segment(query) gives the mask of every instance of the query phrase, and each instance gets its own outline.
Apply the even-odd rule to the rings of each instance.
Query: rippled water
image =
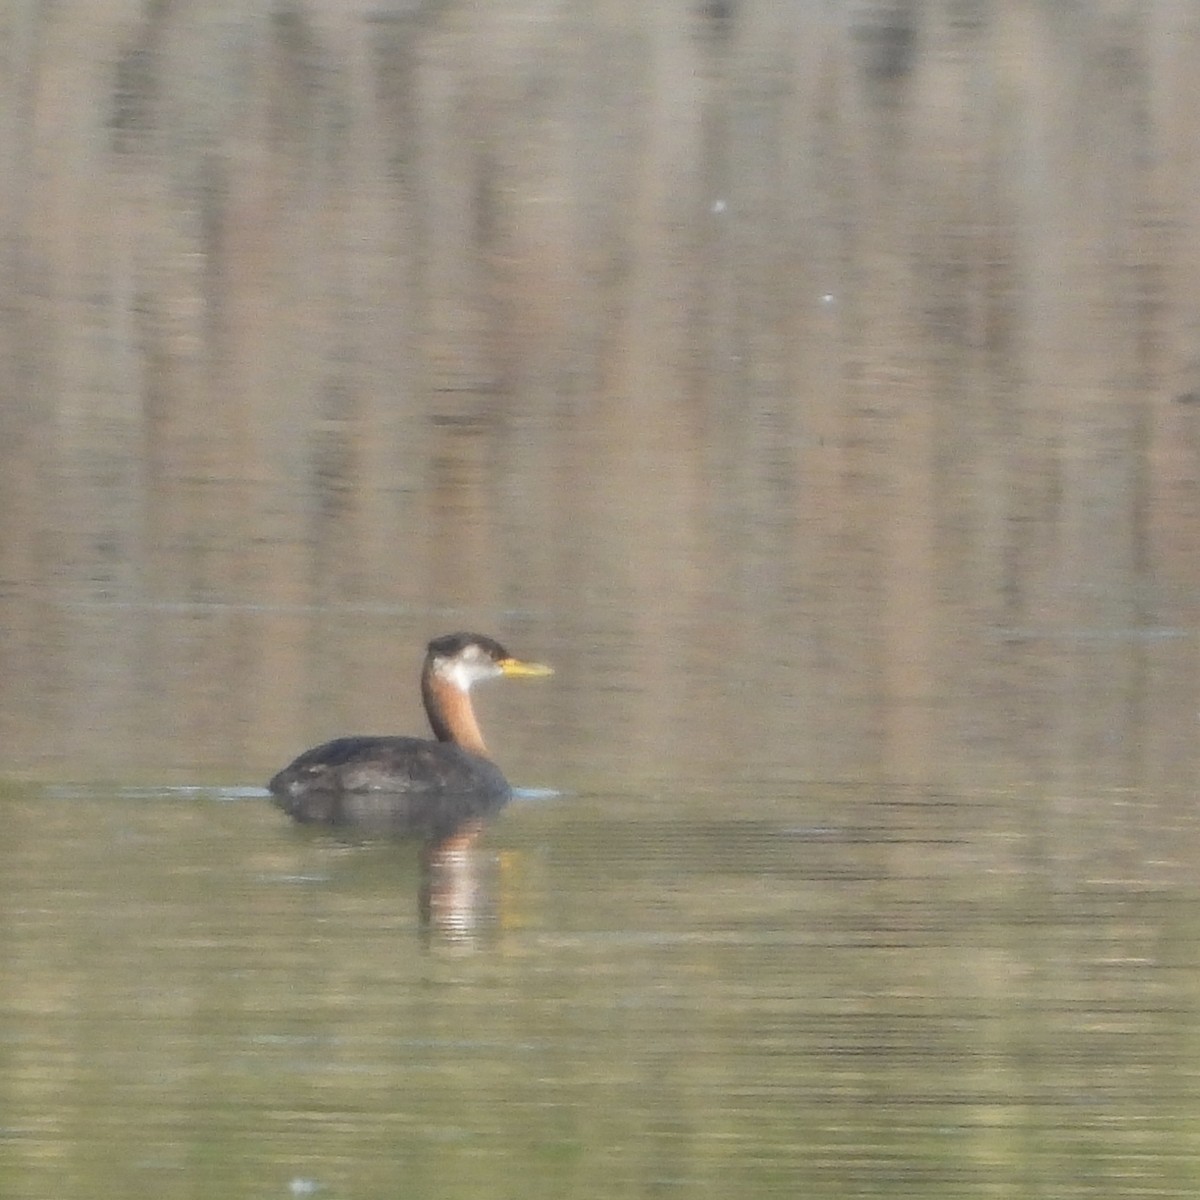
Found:
[[[1041,823],[1057,799],[1035,791],[946,795],[921,789],[819,785],[522,797],[458,861],[427,863],[415,847],[296,828],[247,789],[10,788],[3,796],[8,862],[0,889],[1,1193],[14,1197],[230,1195],[791,1195],[1036,1196],[1183,1194],[1195,1181],[1193,1023],[1200,976],[1195,949],[1200,896],[1189,877],[1158,883],[1058,864]],[[1088,796],[1094,820],[1117,822],[1132,796]]]

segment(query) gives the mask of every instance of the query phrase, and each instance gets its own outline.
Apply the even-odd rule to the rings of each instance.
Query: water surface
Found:
[[[462,862],[436,865],[444,895],[423,917],[421,856],[414,847],[293,828],[262,797],[218,790],[9,788],[3,799],[11,853],[3,885],[0,1038],[4,1053],[0,1180],[11,1197],[228,1195],[471,1195],[788,1194],[922,1196],[1184,1194],[1193,1183],[1191,1028],[1200,976],[1195,951],[1200,899],[1188,875],[1165,868],[1157,882],[1111,873],[1095,858],[1066,865],[1037,819],[1056,799],[1038,791],[941,795],[922,788],[809,785],[792,790],[749,784],[737,789],[580,794],[513,803]],[[1115,829],[1128,794],[1094,794],[1094,818]]]

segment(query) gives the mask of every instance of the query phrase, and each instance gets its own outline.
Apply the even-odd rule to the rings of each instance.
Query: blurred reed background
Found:
[[[426,638],[474,626],[560,668],[551,689],[509,689],[486,718],[510,772],[564,785],[663,775],[913,779],[1088,777],[1150,783],[1190,772],[1196,728],[1197,426],[1200,414],[1200,9],[1188,0],[1064,3],[513,0],[504,3],[6,3],[0,16],[0,266],[0,733],[9,774],[255,780],[304,744],[335,732],[421,729],[413,678]]]

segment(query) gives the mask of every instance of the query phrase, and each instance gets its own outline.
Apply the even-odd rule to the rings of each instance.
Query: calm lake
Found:
[[[1200,755],[1200,21],[1190,0],[1102,4],[455,1],[51,5],[11,0],[0,19],[0,279],[0,1195],[6,1200],[767,1197],[1071,1200],[1200,1194]],[[478,688],[481,727],[518,794],[470,846],[441,848],[293,824],[269,802],[264,781],[302,749],[344,733],[425,733],[416,680],[428,639],[466,628],[557,672]]]
[[[1134,790],[1068,795],[1027,786],[971,791],[798,782],[791,788],[745,780],[723,786],[594,792],[516,800],[477,847],[454,861],[422,864],[416,848],[293,828],[260,797],[214,788],[15,787],[4,794],[8,849],[2,896],[3,1191],[6,1196],[763,1195],[1185,1195],[1194,1186],[1195,1008],[1200,895],[1178,857],[1193,831],[1154,829],[1173,797]],[[1173,842],[1168,855],[1142,862],[1151,841]]]

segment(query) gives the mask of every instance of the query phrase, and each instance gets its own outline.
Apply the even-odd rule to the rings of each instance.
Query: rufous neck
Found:
[[[475,716],[469,693],[427,666],[422,676],[422,697],[433,733],[439,741],[450,742],[477,755],[488,757],[488,752]]]

